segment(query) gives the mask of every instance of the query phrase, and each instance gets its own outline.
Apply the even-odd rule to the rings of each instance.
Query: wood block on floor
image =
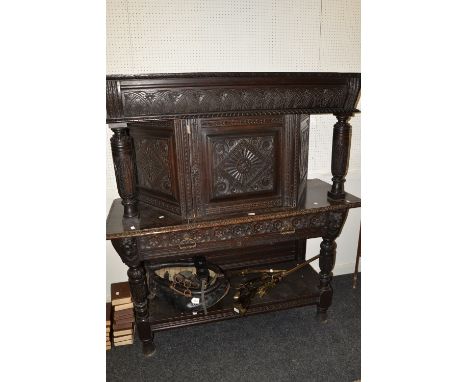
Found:
[[[125,341],[131,339],[133,339],[133,332],[132,334],[120,336],[114,337],[113,338],[114,343],[119,342]]]
[[[121,282],[119,283],[115,283],[111,284],[111,298],[112,306],[115,306],[124,304],[131,303],[131,296],[129,284],[128,282]]]
[[[114,306],[114,310],[115,312],[131,308],[133,308],[133,303],[131,302],[129,303],[127,303],[119,305]]]
[[[133,344],[133,339],[128,340],[119,342],[114,342],[114,346],[120,346]]]

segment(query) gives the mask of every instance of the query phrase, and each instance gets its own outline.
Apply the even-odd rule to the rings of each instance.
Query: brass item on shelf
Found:
[[[234,311],[242,316],[246,314],[251,301],[255,297],[262,298],[283,279],[292,273],[297,271],[320,257],[319,254],[289,270],[260,269],[250,268],[235,272],[242,276],[246,276],[254,274],[258,274],[258,275],[242,283],[236,288],[237,290],[233,296],[234,304]]]

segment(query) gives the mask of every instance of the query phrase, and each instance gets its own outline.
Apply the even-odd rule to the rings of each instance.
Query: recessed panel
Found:
[[[210,159],[213,172],[211,188],[212,199],[216,199],[226,198],[250,194],[248,195],[275,191],[277,171],[275,153],[277,150],[277,134],[259,135],[253,134],[251,135],[227,136],[208,136],[208,150],[211,155]]]
[[[130,125],[130,133],[133,139],[137,176],[138,199],[144,202],[174,213],[179,215],[181,212],[178,184],[178,176],[176,163],[175,142],[173,124],[169,122],[160,122],[151,124],[147,123],[137,124]]]
[[[284,146],[284,117],[269,116],[265,117],[212,118],[202,119],[199,126],[200,168],[200,197],[202,205],[202,214],[206,216],[228,214],[243,211],[249,212],[261,209],[282,206],[283,181],[281,175],[284,165],[282,159],[286,150]]]
[[[171,175],[169,165],[169,140],[164,138],[146,137],[138,137],[134,139],[135,151],[137,166],[138,182],[139,186],[151,190],[170,196],[174,195],[171,182]]]

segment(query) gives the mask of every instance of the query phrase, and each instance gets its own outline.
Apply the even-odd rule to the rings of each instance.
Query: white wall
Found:
[[[170,1],[154,0],[107,0],[107,74],[219,71],[360,71],[360,0],[354,0],[255,0],[239,0],[235,1],[219,0],[174,0]],[[335,120],[333,116],[312,116],[309,151],[309,178],[318,178],[331,182],[330,168],[332,129]],[[350,210],[346,225],[337,241],[338,247],[335,274],[349,273],[353,271],[360,223],[360,209]],[[350,166],[345,188],[352,193],[360,197],[360,115],[351,119],[353,130]],[[109,295],[111,283],[126,280],[126,267],[120,260],[109,242],[107,248],[107,294]],[[113,171],[110,147],[107,140],[107,212],[113,199],[118,197]],[[310,239],[307,245],[308,259],[319,252],[320,239]]]

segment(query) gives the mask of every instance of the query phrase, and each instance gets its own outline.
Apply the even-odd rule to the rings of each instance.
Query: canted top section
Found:
[[[303,73],[276,72],[272,73],[261,72],[257,73],[189,73],[167,74],[117,75],[106,76],[106,91],[107,123],[111,123],[168,119],[209,117],[225,117],[251,115],[352,113],[357,111],[355,107],[360,90],[360,73],[307,72]]]

